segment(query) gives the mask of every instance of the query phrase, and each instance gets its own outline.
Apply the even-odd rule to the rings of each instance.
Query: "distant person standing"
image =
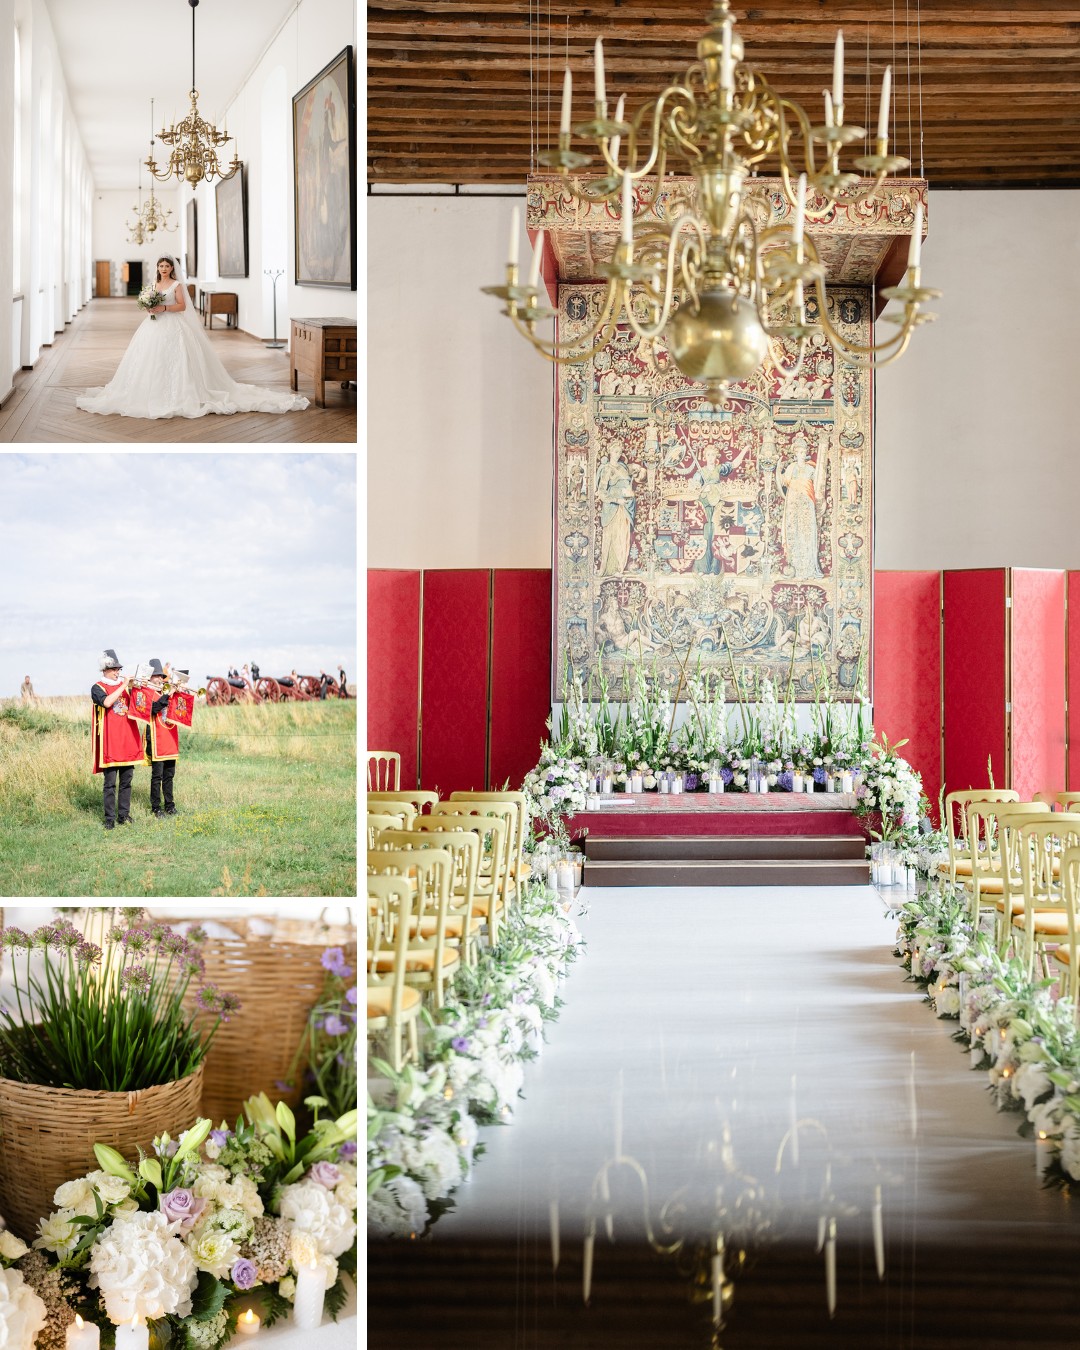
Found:
[[[26,675],[21,686],[21,699],[24,706],[33,707],[36,702],[36,698],[30,676]]]
[[[129,716],[127,697],[130,681],[121,680],[122,665],[113,649],[105,649],[100,658],[101,679],[92,686],[92,773],[103,773],[103,805],[105,830],[112,830],[116,823],[130,824],[130,801],[134,766],[145,761],[139,722]]]
[[[254,661],[252,661],[250,666],[253,682],[257,682],[260,677],[259,665]]]
[[[328,697],[328,686],[331,678],[323,669],[320,673],[320,686],[321,688],[320,697],[323,701]]]
[[[340,696],[343,698],[348,698],[346,673],[343,666],[339,665],[339,682]]]
[[[152,722],[145,730],[146,754],[151,766],[150,807],[155,819],[177,814],[174,799],[174,781],[179,750],[178,728],[165,717],[170,695],[164,692],[165,669],[159,660],[151,659],[149,664],[154,673],[148,682],[157,695],[152,705]]]

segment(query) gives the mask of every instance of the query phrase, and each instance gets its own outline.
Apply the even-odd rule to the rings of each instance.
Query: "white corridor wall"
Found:
[[[1075,515],[1080,495],[1080,462],[1073,393],[1080,355],[1080,192],[1056,191],[932,192],[923,273],[926,283],[944,289],[936,323],[919,328],[905,357],[878,374],[876,389],[876,562],[883,569],[995,566],[1080,567]],[[511,203],[503,198],[376,195],[367,199],[369,258],[368,374],[369,450],[368,562],[371,567],[431,568],[548,567],[551,559],[552,369],[518,337],[480,286],[501,281]]]
[[[356,57],[356,13],[354,7],[339,0],[301,0],[228,107],[208,111],[225,122],[245,165],[248,211],[249,258],[247,278],[220,278],[218,271],[215,201],[217,184],[200,183],[196,191],[199,244],[199,285],[237,293],[240,329],[265,340],[272,336],[273,290],[265,271],[285,271],[278,283],[278,335],[289,338],[289,316],[357,318],[357,292],[339,288],[294,285],[294,222],[292,146],[292,97],[349,44]],[[180,191],[182,221],[180,249],[186,246],[186,207],[193,193],[186,185]],[[232,141],[226,148],[230,161],[234,150]]]
[[[112,269],[112,295],[123,295],[127,292],[119,277],[124,262],[142,261],[144,284],[154,278],[157,258],[167,254],[183,259],[178,218],[181,213],[181,189],[155,184],[154,195],[159,208],[173,211],[168,224],[178,226],[175,230],[158,231],[142,246],[129,242],[129,222],[134,222],[139,196],[136,186],[129,189],[96,189],[93,194],[92,233],[92,255],[94,263],[109,261]],[[144,204],[150,194],[144,186],[143,199]],[[132,169],[133,180],[138,176],[134,163]]]

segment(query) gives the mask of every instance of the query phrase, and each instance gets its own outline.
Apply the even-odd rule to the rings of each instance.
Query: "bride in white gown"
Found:
[[[76,406],[83,411],[149,419],[177,417],[195,418],[214,413],[258,412],[281,413],[307,408],[309,400],[297,394],[276,392],[254,385],[237,383],[227,373],[189,303],[183,279],[174,259],[166,255],[158,260],[156,286],[165,298],[165,304],[148,313],[135,332],[112,381],[103,388],[89,389],[76,399]]]

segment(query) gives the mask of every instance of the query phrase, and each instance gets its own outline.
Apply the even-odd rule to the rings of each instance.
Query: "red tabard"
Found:
[[[167,720],[167,708],[165,713],[159,713],[152,718],[150,729],[152,759],[156,761],[179,758],[179,743],[178,728]]]
[[[157,696],[155,689],[145,686],[134,686],[128,695],[129,715],[134,718],[148,724],[152,721],[152,706]]]
[[[175,690],[170,696],[169,702],[165,714],[169,721],[191,728],[195,696],[189,690]]]
[[[92,704],[92,771],[96,774],[106,768],[130,766],[145,763],[141,727],[131,718],[127,695],[122,695],[109,709]],[[108,695],[123,686],[119,683],[109,684],[102,680],[98,682]]]

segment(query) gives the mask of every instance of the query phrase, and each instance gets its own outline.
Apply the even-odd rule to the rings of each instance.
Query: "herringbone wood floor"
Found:
[[[325,409],[315,407],[312,383],[300,377],[300,391],[311,400],[306,410],[283,414],[242,414],[149,420],[84,413],[75,408],[76,397],[85,389],[109,383],[142,315],[132,300],[92,300],[41,356],[35,369],[17,374],[14,392],[0,411],[0,443],[297,443],[320,442],[356,443],[356,392],[328,383]],[[214,328],[210,336],[223,363],[233,379],[286,392],[289,386],[289,362],[286,350],[272,351],[244,332]]]

